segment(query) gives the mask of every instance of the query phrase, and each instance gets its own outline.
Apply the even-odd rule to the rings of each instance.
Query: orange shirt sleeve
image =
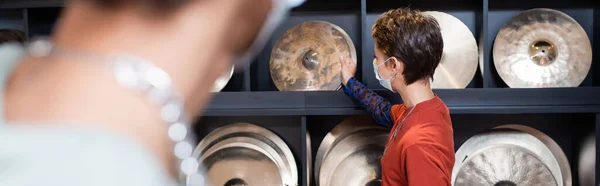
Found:
[[[405,160],[407,181],[409,186],[449,186],[451,185],[450,181],[444,171],[439,167],[443,167],[441,160],[437,157],[439,156],[435,149],[428,145],[416,144],[407,148],[405,152]]]

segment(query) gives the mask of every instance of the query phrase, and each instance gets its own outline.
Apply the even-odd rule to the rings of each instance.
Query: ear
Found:
[[[394,57],[391,58],[393,59],[391,59],[394,64],[394,71],[397,72],[403,72],[404,70],[404,65],[398,58]]]

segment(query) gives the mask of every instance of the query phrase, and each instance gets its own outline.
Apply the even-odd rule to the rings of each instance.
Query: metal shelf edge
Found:
[[[600,113],[600,106],[559,106],[555,107],[541,106],[499,106],[477,107],[471,107],[449,106],[450,114],[544,114],[548,113],[553,114],[578,113]],[[309,109],[221,109],[207,110],[200,116],[307,116],[314,115],[312,116],[321,115],[359,115],[368,114],[366,111],[357,107],[358,108],[331,108]]]
[[[579,88],[524,89],[495,88],[448,90],[433,90],[443,100],[453,113],[468,114],[475,114],[484,113],[491,114],[514,113],[600,113],[600,98],[596,97],[600,94],[600,87],[583,87]],[[336,115],[355,115],[364,112],[357,103],[341,91],[322,91],[288,92],[269,91],[271,92],[233,92],[217,93],[203,114],[208,115]],[[374,91],[394,103],[401,103],[401,99],[398,95],[388,91],[380,90]]]

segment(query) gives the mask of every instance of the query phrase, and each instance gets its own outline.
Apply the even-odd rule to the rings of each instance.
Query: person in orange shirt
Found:
[[[353,77],[356,67],[355,63],[341,57],[342,69],[342,76],[345,93],[354,98],[369,112],[377,123],[392,128],[381,160],[382,170],[382,185],[398,185],[431,186],[451,185],[451,175],[455,159],[452,124],[448,108],[438,96],[434,94],[430,86],[436,68],[441,60],[443,48],[443,41],[439,25],[433,17],[422,14],[418,11],[405,8],[400,8],[383,13],[376,22],[372,29],[372,35],[374,39],[375,53],[373,64],[376,77],[382,86],[389,90],[400,94],[404,104],[392,105],[390,102],[369,89]]]

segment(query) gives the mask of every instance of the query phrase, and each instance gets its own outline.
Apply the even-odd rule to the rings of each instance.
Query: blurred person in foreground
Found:
[[[184,120],[179,117],[182,113],[188,116],[194,116],[201,112],[209,99],[211,87],[216,78],[231,66],[249,62],[262,47],[289,9],[300,4],[301,0],[72,0],[68,2],[52,35],[46,43],[32,44],[36,50],[24,50],[18,60],[2,58],[3,63],[17,62],[4,90],[4,121],[0,123],[0,185],[7,186],[36,185],[65,186],[159,186],[176,185],[181,169],[189,170],[190,164],[178,164],[181,153],[190,155],[191,147],[175,148],[174,142],[186,136],[184,128],[169,128],[168,122]],[[126,86],[122,82],[137,83],[140,77],[151,82],[151,90],[165,90],[164,92],[145,92]],[[126,67],[112,69],[108,64],[129,64],[151,68],[143,77]],[[160,102],[162,98],[169,100],[175,95],[182,100],[181,109],[175,105],[162,107],[152,102]],[[196,185],[204,185],[204,178],[199,177]],[[172,84],[172,92],[167,92],[165,87]]]
[[[383,87],[400,95],[404,104],[392,104],[387,100],[369,89],[353,77],[356,64],[346,59],[342,59],[342,76],[345,93],[356,100],[371,113],[375,121],[381,125],[392,128],[381,160],[382,172],[382,185],[441,186],[451,184],[451,174],[455,159],[452,124],[448,109],[441,99],[434,94],[430,86],[430,81],[442,57],[443,41],[439,25],[434,18],[406,8],[400,8],[383,13],[378,19],[372,28],[372,35],[374,39],[375,53],[373,64],[375,75]]]

